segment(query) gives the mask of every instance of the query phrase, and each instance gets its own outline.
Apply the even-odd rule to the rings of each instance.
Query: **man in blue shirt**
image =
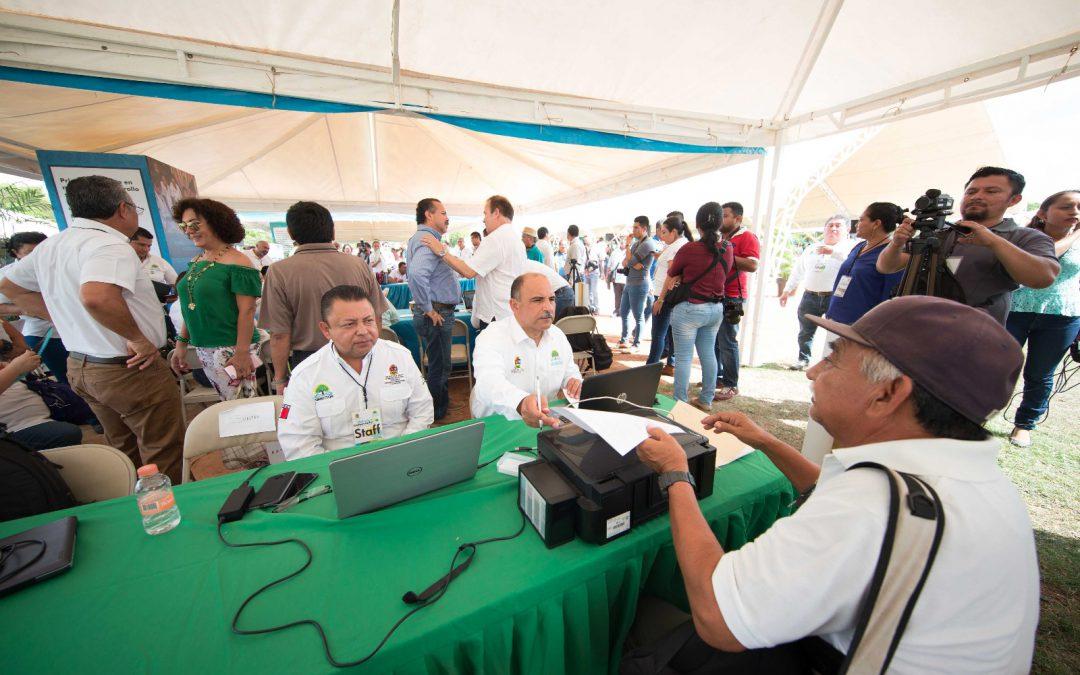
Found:
[[[417,334],[423,342],[428,364],[427,385],[433,400],[435,421],[445,417],[449,405],[448,380],[451,368],[451,342],[455,307],[461,299],[460,286],[452,268],[422,242],[423,235],[429,234],[438,240],[447,232],[449,221],[444,205],[436,198],[425,198],[418,203],[416,209],[417,231],[407,243],[407,259],[409,264],[408,283],[414,303],[413,324]]]

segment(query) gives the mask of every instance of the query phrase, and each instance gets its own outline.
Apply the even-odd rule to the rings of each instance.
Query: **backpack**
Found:
[[[57,466],[40,453],[28,448],[6,434],[0,434],[0,522],[77,506],[76,501],[70,489],[59,473]]]
[[[77,425],[92,424],[98,423],[96,417],[87,403],[66,384],[61,383],[52,378],[30,374],[25,379],[26,386],[40,397],[49,409],[51,418],[57,421],[66,422]]]

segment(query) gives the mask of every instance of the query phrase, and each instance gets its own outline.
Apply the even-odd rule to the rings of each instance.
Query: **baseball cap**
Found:
[[[521,234],[537,238],[537,234],[535,229],[531,227],[524,227]]]
[[[1022,350],[1016,340],[986,312],[947,299],[927,296],[903,296],[883,302],[850,325],[806,314],[808,320],[840,336],[877,351],[898,369],[943,402],[971,421],[981,425],[996,411],[1004,408],[1013,392],[1023,364]]]

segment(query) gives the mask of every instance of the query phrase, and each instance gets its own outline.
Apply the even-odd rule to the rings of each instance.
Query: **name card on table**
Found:
[[[226,437],[274,431],[277,428],[274,401],[264,401],[238,406],[219,413],[219,436]]]

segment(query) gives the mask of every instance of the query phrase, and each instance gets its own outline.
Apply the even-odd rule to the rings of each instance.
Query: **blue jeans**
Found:
[[[448,380],[452,366],[451,359],[451,345],[453,325],[455,319],[453,307],[437,310],[443,320],[442,326],[436,326],[430,318],[423,314],[414,313],[412,321],[414,328],[421,341],[427,357],[427,385],[434,404],[434,419],[438,420],[446,415],[449,403],[448,388]]]
[[[675,363],[674,396],[677,400],[687,402],[691,367],[695,346],[703,370],[701,391],[699,399],[705,405],[712,405],[717,375],[717,362],[715,356],[715,343],[722,317],[722,303],[691,304],[687,301],[675,306],[671,313],[671,325],[675,346]]]
[[[715,346],[715,355],[719,365],[719,372],[717,382],[717,387],[728,387],[737,388],[738,384],[740,358],[737,337],[739,324],[731,324],[726,320],[722,320],[717,335]],[[737,301],[740,305],[744,302],[741,298],[727,298],[728,302]]]
[[[585,273],[585,280],[587,291],[589,309],[593,312],[598,311],[598,288],[600,275],[598,270],[590,270]]]
[[[667,337],[670,332],[671,310],[661,310],[653,319],[651,333],[651,345],[649,355],[646,362],[648,364],[660,362],[664,357],[667,351],[667,365],[674,365],[674,352],[673,345],[667,345]],[[651,306],[647,306],[645,311],[651,313]],[[668,349],[665,347],[673,347]]]
[[[632,337],[632,344],[637,347],[643,322],[643,312],[649,289],[646,284],[624,286],[622,294],[620,313],[622,323],[621,342],[625,342],[629,333],[629,318],[632,313],[635,324]]]
[[[32,426],[10,434],[14,439],[35,450],[40,450],[77,445],[82,442],[82,430],[77,426],[68,422],[50,421]]]
[[[1015,415],[1015,427],[1032,431],[1049,408],[1049,397],[1053,387],[1054,374],[1069,346],[1076,339],[1080,326],[1080,317],[1024,312],[1013,312],[1008,315],[1006,329],[1023,347],[1026,341],[1028,346],[1023,372],[1024,385],[1021,403]]]
[[[67,375],[67,362],[68,352],[60,338],[52,337],[41,354],[42,361],[47,368],[56,378],[61,383],[68,384]],[[26,336],[25,341],[30,349],[36,351],[42,340],[42,336]]]
[[[800,326],[798,337],[798,361],[810,362],[812,344],[818,326],[805,318],[806,313],[819,318],[827,311],[831,298],[831,294],[823,296],[804,292],[800,301],[797,311],[797,316]]]
[[[566,310],[574,305],[574,293],[572,287],[566,286],[555,292],[555,315],[556,321],[564,316]]]

